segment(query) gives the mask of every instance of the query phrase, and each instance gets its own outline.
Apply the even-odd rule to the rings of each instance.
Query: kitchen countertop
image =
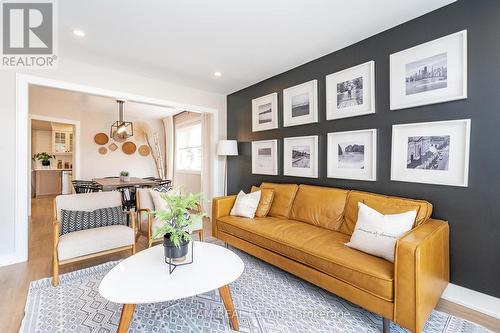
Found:
[[[58,168],[36,168],[31,171],[72,171],[72,169],[68,168],[56,169]]]

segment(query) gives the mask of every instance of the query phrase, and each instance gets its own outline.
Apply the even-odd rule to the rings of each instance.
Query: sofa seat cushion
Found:
[[[259,218],[251,219],[226,216],[217,220],[219,230],[304,264],[388,301],[393,301],[394,265],[385,260],[348,247],[344,245],[351,237],[347,235],[299,221],[275,218]]]
[[[127,246],[131,246],[134,242],[134,230],[129,227],[121,225],[114,225],[112,226],[108,226],[78,231],[65,234],[59,237],[58,250],[58,257],[59,261],[62,261],[78,257],[113,249]]]

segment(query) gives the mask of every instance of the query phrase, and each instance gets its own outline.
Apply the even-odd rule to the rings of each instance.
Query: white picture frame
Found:
[[[392,130],[391,180],[398,181],[468,187],[470,132],[471,123],[470,119],[393,125]]]
[[[396,110],[463,99],[467,98],[467,30],[463,30],[390,55],[390,110]]]
[[[278,128],[278,93],[272,93],[252,100],[252,132],[262,131],[267,130],[274,129]]]
[[[283,126],[286,127],[318,122],[318,103],[317,80],[313,80],[288,88],[283,90]]]
[[[371,181],[376,181],[377,155],[377,129],[359,130],[328,133],[327,140],[327,178],[333,178],[349,179]]]
[[[278,175],[278,140],[264,140],[260,141],[252,141],[252,174],[271,175]]]
[[[343,118],[352,117],[375,113],[375,61],[368,61],[368,62],[334,73],[330,74],[325,77],[326,83],[326,119],[331,120]]]
[[[308,136],[284,138],[284,146],[283,150],[284,160],[284,175],[290,176],[314,178],[318,178],[318,135],[313,136]]]

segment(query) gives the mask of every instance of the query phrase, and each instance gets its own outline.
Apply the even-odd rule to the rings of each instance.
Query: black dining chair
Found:
[[[122,205],[124,209],[128,211],[132,211],[136,209],[136,186],[122,186],[115,189],[120,192],[121,192],[122,198]]]
[[[169,191],[172,187],[172,181],[169,179],[164,179],[156,177],[146,177],[142,179],[149,180],[151,180],[156,182],[156,185],[150,187],[157,189],[164,192]]]
[[[72,182],[73,188],[74,186],[75,193],[79,194],[82,193],[90,193],[102,191],[102,186],[92,181],[86,180],[73,180]]]

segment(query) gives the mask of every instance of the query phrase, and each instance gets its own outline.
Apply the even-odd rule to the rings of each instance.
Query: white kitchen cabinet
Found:
[[[56,131],[52,131],[52,141],[53,153],[55,154],[66,153],[70,153],[72,152],[73,140],[73,133],[68,131],[62,131],[58,130]]]

